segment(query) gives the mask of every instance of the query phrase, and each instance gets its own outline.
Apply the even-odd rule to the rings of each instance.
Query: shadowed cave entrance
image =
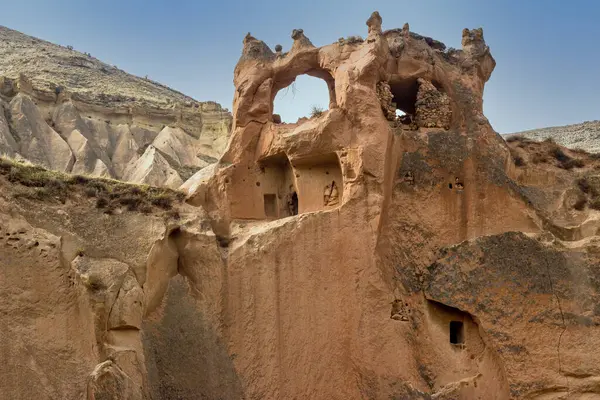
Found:
[[[464,329],[462,321],[450,321],[449,328],[449,335],[450,343],[458,345],[460,344],[464,344]]]
[[[407,115],[414,116],[416,112],[416,104],[419,85],[416,78],[405,79],[401,79],[393,79],[389,81],[390,89],[393,95],[392,102],[396,108],[396,116],[402,116]]]
[[[263,160],[259,163],[261,172],[260,175],[259,186],[262,190],[262,195],[264,215],[264,219],[277,219],[298,214],[298,198],[296,186],[294,178],[294,173],[287,157],[285,154],[279,154]]]
[[[293,160],[293,166],[285,154],[279,154],[259,161],[260,175],[257,186],[261,192],[264,219],[277,219],[302,213],[337,208],[342,203],[343,187],[343,177],[339,159],[336,153],[329,153]]]

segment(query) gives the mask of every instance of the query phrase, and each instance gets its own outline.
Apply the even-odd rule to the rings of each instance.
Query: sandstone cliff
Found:
[[[195,172],[217,160],[227,143],[231,122],[231,114],[215,102],[198,102],[193,99],[151,80],[132,76],[87,54],[40,40],[0,26],[0,154],[22,158],[59,171],[108,177],[134,182],[177,187]]]
[[[0,389],[14,399],[201,399],[591,399],[600,397],[600,306],[600,175],[600,161],[593,155],[568,150],[551,142],[538,143],[522,139],[505,142],[482,114],[482,92],[496,64],[480,29],[463,31],[462,50],[446,49],[440,42],[410,32],[409,26],[383,32],[378,12],[367,20],[367,39],[352,37],[318,49],[299,28],[292,33],[294,43],[289,52],[274,51],[248,33],[234,76],[233,132],[228,147],[219,162],[198,172],[182,185],[187,200],[182,204],[174,192],[50,173],[5,161],[0,170],[1,273],[0,324],[7,339],[0,340],[0,351],[8,362],[0,364]],[[304,73],[324,79],[331,89],[328,111],[294,124],[279,124],[271,105],[276,94]],[[397,108],[407,114],[397,119]]]

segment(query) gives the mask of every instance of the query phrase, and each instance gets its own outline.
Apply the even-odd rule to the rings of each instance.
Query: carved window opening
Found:
[[[298,214],[298,197],[293,170],[286,155],[282,153],[263,160],[259,163],[260,170],[259,181],[260,185],[256,184],[256,189],[262,192],[263,202],[264,218],[269,219],[276,219]]]
[[[391,105],[392,109],[395,108],[395,120],[406,128],[413,130],[420,128],[435,128],[448,130],[451,124],[452,114],[450,99],[439,82],[435,81],[431,81],[421,78],[402,78],[394,77],[389,82],[390,91],[392,95]]]
[[[407,79],[394,79],[389,81],[390,89],[393,95],[392,102],[396,109],[396,115],[401,117],[405,116],[410,117],[414,116],[416,112],[416,104],[419,85],[416,78],[411,78]]]
[[[335,81],[327,71],[321,70],[311,70],[298,76],[276,78],[273,90],[274,95],[271,108],[273,117],[272,120],[276,123],[300,123],[306,119],[317,118],[321,116],[329,109],[335,107]]]
[[[462,321],[450,321],[449,328],[449,338],[451,344],[460,345],[464,344],[464,326]]]

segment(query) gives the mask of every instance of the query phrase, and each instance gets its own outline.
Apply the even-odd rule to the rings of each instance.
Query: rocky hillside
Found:
[[[134,76],[84,53],[28,36],[16,31],[0,26],[0,109],[0,154],[27,160],[58,171],[109,177],[132,182],[177,187],[198,170],[216,161],[226,146],[231,125],[231,114],[215,102],[200,102],[151,80]]]
[[[588,121],[578,124],[554,127],[550,127],[519,132],[505,135],[505,138],[517,135],[536,141],[541,141],[550,138],[556,142],[570,149],[581,149],[595,153],[600,153],[600,120]]]
[[[598,156],[565,148],[551,141],[503,140],[483,114],[483,90],[496,65],[481,29],[463,29],[460,49],[446,49],[437,41],[412,34],[409,26],[382,32],[382,17],[375,11],[368,19],[364,39],[354,36],[317,48],[300,28],[293,31],[291,49],[274,48],[248,33],[234,75],[233,127],[231,139],[219,161],[196,173],[177,190],[60,173],[0,158],[0,399],[139,400],[175,399],[442,400],[583,400],[600,398],[600,160]],[[7,108],[11,135],[19,134],[19,149],[61,169],[74,169],[68,156],[78,138],[93,152],[109,149],[94,165],[119,166],[128,145],[109,146],[115,131],[136,143],[153,119],[135,111],[104,125],[90,104],[73,100],[41,100],[23,79],[16,81],[26,92],[13,93]],[[272,99],[302,73],[325,80],[330,90],[329,109],[292,124],[283,123],[273,112]],[[162,158],[166,164],[190,165],[174,138],[195,138],[177,119],[156,136],[133,170]],[[44,140],[62,152],[44,153]],[[88,146],[92,132],[100,139]]]

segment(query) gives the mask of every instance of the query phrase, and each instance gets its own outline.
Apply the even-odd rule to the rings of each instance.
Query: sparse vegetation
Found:
[[[510,152],[511,156],[513,159],[515,166],[520,167],[525,166],[526,164],[525,160],[522,158],[514,148],[510,148]]]
[[[104,286],[100,278],[94,275],[89,275],[84,277],[83,277],[82,281],[85,286],[91,290],[96,291],[100,290],[104,288]]]
[[[545,143],[555,144],[556,146],[556,143],[552,137],[549,137],[545,139],[542,141]]]
[[[363,43],[364,41],[364,39],[362,37],[358,36],[349,36],[344,40],[345,44],[354,44]]]
[[[600,198],[597,198],[590,202],[589,207],[596,210],[600,210]]]
[[[95,206],[108,214],[112,214],[117,208],[123,207],[129,211],[139,211],[145,213],[152,213],[153,206],[166,210],[171,210],[174,204],[183,201],[185,194],[170,189],[131,184],[109,179],[67,174],[48,170],[38,166],[0,157],[0,175],[5,176],[9,182],[23,186],[22,190],[18,190],[15,196],[35,200],[65,203],[70,198],[82,195],[89,198],[96,198]]]
[[[597,190],[595,189],[589,181],[588,178],[584,177],[577,180],[577,184],[579,188],[583,193],[592,195],[592,196],[596,197],[598,194]]]
[[[590,180],[587,176],[577,179],[576,184],[581,193],[578,200],[573,207],[578,210],[583,210],[586,204],[589,204],[589,207],[595,209],[600,210],[600,193],[595,185]]]
[[[548,160],[547,156],[545,154],[537,153],[532,156],[532,162],[535,164],[546,163]]]
[[[580,211],[584,209],[587,203],[587,199],[583,196],[582,196],[580,197],[579,197],[573,206],[573,208]]]
[[[526,165],[526,163],[524,159],[520,156],[515,156],[514,158],[514,162],[517,167],[521,167]]]
[[[580,168],[585,165],[584,161],[580,159],[576,159],[571,157],[567,154],[559,147],[555,146],[550,152],[553,157],[559,162],[559,167],[565,169],[569,170],[575,167]]]
[[[506,138],[506,142],[510,143],[522,140],[525,138],[521,135],[515,135]]]
[[[311,118],[319,117],[324,113],[324,109],[321,107],[317,105],[313,105],[312,107],[311,105],[310,114]]]

